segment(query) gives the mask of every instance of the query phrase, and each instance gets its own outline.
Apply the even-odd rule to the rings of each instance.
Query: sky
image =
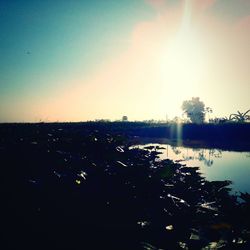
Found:
[[[250,0],[93,0],[89,1],[79,0],[50,0],[14,0],[10,1],[0,0],[0,122],[27,122],[82,121],[100,119],[118,120],[125,114],[131,120],[147,120],[151,119],[162,120],[182,115],[181,105],[183,101],[197,96],[208,106],[212,108],[214,117],[228,116],[238,110],[243,112],[250,109]]]

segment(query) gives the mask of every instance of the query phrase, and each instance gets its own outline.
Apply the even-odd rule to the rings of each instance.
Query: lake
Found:
[[[207,180],[212,181],[216,181],[229,180],[234,183],[230,186],[232,189],[232,193],[243,192],[250,192],[250,152],[244,152],[226,151],[215,149],[211,149],[195,148],[178,146],[172,146],[168,144],[163,144],[151,143],[144,145],[136,145],[135,147],[143,148],[151,146],[165,148],[157,150],[162,153],[159,155],[160,159],[169,159],[185,164],[190,167],[200,167],[200,172]]]

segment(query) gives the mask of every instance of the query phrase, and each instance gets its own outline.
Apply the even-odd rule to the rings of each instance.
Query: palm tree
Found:
[[[229,120],[233,121],[234,120],[238,122],[247,122],[245,121],[250,120],[250,115],[247,114],[250,112],[250,109],[248,110],[244,113],[239,111],[238,110],[236,114],[232,114],[229,116]]]

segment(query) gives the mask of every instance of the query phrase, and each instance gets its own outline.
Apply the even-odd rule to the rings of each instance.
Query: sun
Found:
[[[170,110],[172,105],[171,104],[181,103],[185,98],[189,98],[196,95],[199,96],[202,91],[202,83],[206,76],[208,61],[208,57],[202,41],[202,38],[192,25],[191,22],[191,6],[189,1],[185,2],[182,24],[176,34],[175,33],[162,50],[160,58],[160,79],[162,87],[161,88],[169,102],[169,113],[177,113],[177,108],[174,110]]]
[[[192,5],[189,1],[185,1],[184,5],[182,21],[178,31],[177,32],[163,50],[161,58],[161,73],[162,79],[165,83],[169,84],[173,87],[179,92],[183,92],[187,93],[190,89],[194,89],[198,86],[202,79],[205,73],[206,65],[208,58],[204,49],[202,39],[198,32],[192,24]]]
[[[193,87],[198,84],[204,74],[205,64],[204,66],[206,60],[200,44],[197,38],[190,32],[182,34],[180,34],[172,40],[166,49],[162,56],[161,65],[161,73],[164,81],[170,84],[175,86],[180,90],[186,92],[189,88]]]

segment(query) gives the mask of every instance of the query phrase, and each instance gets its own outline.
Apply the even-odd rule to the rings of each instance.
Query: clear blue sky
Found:
[[[134,24],[143,18],[149,18],[152,14],[149,7],[142,1],[126,0],[127,1],[108,0],[102,1],[98,0],[86,1],[82,0],[76,1],[55,0],[51,1],[46,0],[36,1],[38,0],[0,1],[0,53],[1,57],[0,66],[0,77],[1,99],[4,95],[12,97],[14,91],[18,96],[28,92],[39,91],[49,91],[50,88],[56,88],[61,86],[47,86],[54,80],[62,78],[69,78],[76,73],[86,74],[97,64],[102,63],[111,54],[115,51],[127,46],[127,41],[123,38],[131,31]]]

